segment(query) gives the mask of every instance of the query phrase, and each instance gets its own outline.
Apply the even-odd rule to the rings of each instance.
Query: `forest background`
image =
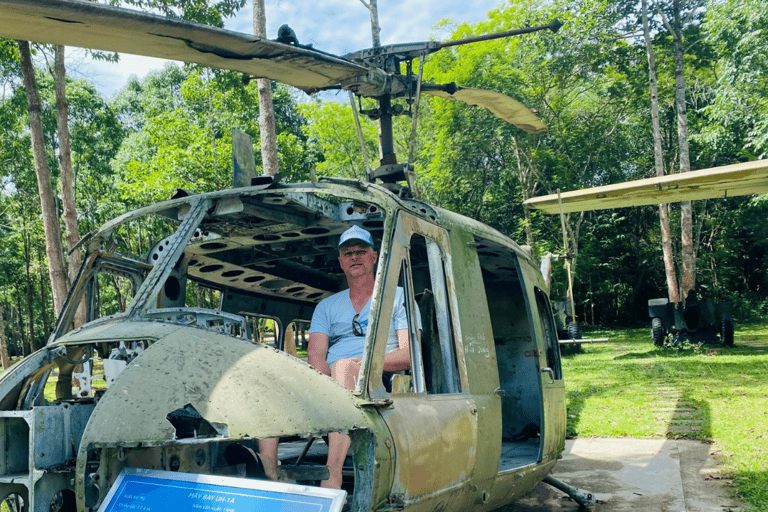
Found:
[[[648,325],[647,299],[667,296],[658,209],[650,206],[568,214],[569,247],[564,247],[559,218],[525,211],[520,203],[532,196],[655,176],[647,52],[637,4],[600,0],[500,3],[482,22],[456,25],[452,39],[547,23],[556,16],[565,24],[558,34],[537,34],[458,47],[428,57],[424,79],[500,91],[529,105],[550,127],[545,135],[528,135],[480,110],[440,100],[423,101],[415,157],[417,197],[482,221],[543,253],[571,254],[578,321],[602,327]],[[66,80],[78,229],[85,234],[121,213],[170,197],[178,188],[198,193],[232,186],[231,131],[238,128],[252,136],[259,163],[258,90],[235,73],[171,64],[140,79],[132,78],[116,96],[106,100],[87,79]],[[763,158],[768,148],[768,4],[762,0],[674,0],[650,3],[651,34],[657,67],[663,161],[668,173],[679,169],[680,150],[675,102],[674,41],[662,22],[663,11],[684,13],[682,33],[691,168],[698,169]],[[31,145],[26,92],[22,81],[16,41],[0,41],[0,175],[0,301],[4,331],[12,357],[43,346],[55,321],[42,218]],[[768,196],[693,202],[696,289],[701,297],[734,302],[736,321],[765,320],[768,307]],[[280,168],[286,181],[307,181],[314,166],[318,177],[335,175],[364,179],[365,167],[350,106],[331,99],[310,98],[288,86],[272,84]],[[60,190],[60,139],[56,119],[52,49],[33,45],[40,67],[36,70],[47,155],[55,190]],[[209,2],[212,9],[175,14],[219,25],[228,12],[215,7],[240,1]],[[396,143],[401,156],[407,153],[411,119],[396,119]],[[552,300],[563,300],[567,281],[562,265],[554,265]],[[680,254],[680,209],[671,206],[673,251]],[[368,155],[377,155],[376,124],[363,122]],[[139,243],[152,247],[152,233],[144,233]]]

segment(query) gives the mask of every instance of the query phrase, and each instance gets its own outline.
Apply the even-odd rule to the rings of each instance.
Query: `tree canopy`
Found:
[[[558,16],[565,24],[558,34],[539,33],[445,49],[426,58],[425,80],[500,91],[530,106],[549,126],[548,133],[533,136],[502,122],[484,110],[437,98],[422,101],[415,155],[417,197],[484,221],[543,255],[548,252],[573,256],[577,318],[583,322],[605,325],[647,324],[647,299],[666,296],[657,211],[651,206],[568,215],[568,247],[564,247],[559,218],[525,211],[521,203],[527,197],[653,176],[654,168],[646,51],[634,6],[611,0],[501,2],[482,22],[470,24],[446,20],[454,39],[545,23]],[[235,73],[189,66],[169,65],[142,78],[132,78],[113,99],[107,100],[86,80],[68,80],[71,142],[81,233],[87,233],[118,213],[171,197],[179,188],[192,193],[232,187],[231,133],[234,128],[251,135],[259,163],[258,90]],[[768,148],[768,102],[764,91],[768,65],[763,46],[768,14],[764,1],[699,2],[694,21],[684,26],[686,90],[692,168],[700,168],[764,157]],[[19,76],[16,46],[0,41],[0,75],[5,92],[0,99],[0,158],[3,162],[0,225],[3,273],[0,278],[0,297],[6,315],[5,326],[13,355],[41,346],[53,320],[49,285],[42,277],[47,262],[41,250],[42,230],[36,195],[24,96]],[[733,301],[740,318],[768,312],[767,200],[763,197],[701,201],[693,204],[697,286],[701,296]],[[366,170],[350,105],[333,99],[308,99],[285,85],[273,85],[280,167],[284,181],[308,181],[313,167],[318,177],[337,175],[362,179]],[[679,156],[675,110],[673,40],[654,13],[652,43],[657,59],[661,133],[665,168],[674,169]],[[242,7],[243,1],[185,2],[134,0],[133,5],[216,25]],[[43,126],[50,145],[48,159],[54,180],[58,179],[53,84],[50,76],[39,69]],[[411,119],[404,115],[395,120],[395,145],[402,162],[407,156]],[[378,167],[377,125],[362,117],[362,131],[372,168]],[[566,279],[561,265],[554,265],[552,300],[564,299]],[[151,232],[146,232],[139,247],[151,247]],[[671,221],[679,223],[680,209],[672,206]],[[680,252],[679,234],[672,245]]]

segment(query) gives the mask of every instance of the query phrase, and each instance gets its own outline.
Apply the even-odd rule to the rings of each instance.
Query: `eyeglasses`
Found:
[[[355,314],[352,320],[352,326],[353,334],[356,336],[364,336],[365,334],[362,324],[358,321],[359,313],[358,313],[356,314]]]

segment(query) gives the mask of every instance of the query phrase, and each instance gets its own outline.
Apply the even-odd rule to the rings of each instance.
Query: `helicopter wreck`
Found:
[[[180,198],[132,212],[112,221],[88,238],[85,262],[49,345],[3,373],[0,383],[0,422],[4,439],[0,477],[0,497],[23,504],[19,510],[96,510],[122,468],[129,467],[264,479],[258,453],[258,439],[279,438],[282,475],[299,482],[314,484],[326,477],[323,435],[336,431],[350,433],[354,443],[344,481],[355,510],[433,509],[455,503],[492,509],[527,491],[549,472],[564,447],[564,391],[552,318],[537,268],[524,250],[487,226],[417,201],[402,199],[381,186],[349,180],[330,180],[314,184],[256,186]],[[391,295],[398,284],[405,287],[409,311],[422,310],[424,331],[412,351],[412,370],[385,386],[381,375],[386,322],[372,322],[358,388],[352,393],[282,349],[252,342],[249,317],[269,317],[282,326],[309,318],[316,302],[341,289],[343,280],[336,262],[338,234],[354,223],[374,233],[381,255],[373,306],[377,319],[391,315]],[[131,224],[168,228],[168,234],[145,255],[127,254],[125,229]],[[133,297],[122,312],[104,312],[99,298],[113,288],[115,279],[123,281]],[[187,307],[185,303],[191,286],[214,290],[219,298],[216,308]],[[80,329],[68,330],[76,308],[84,299],[90,320]],[[71,387],[75,365],[104,366],[103,376],[79,377]],[[55,384],[55,399],[46,398],[45,386]]]

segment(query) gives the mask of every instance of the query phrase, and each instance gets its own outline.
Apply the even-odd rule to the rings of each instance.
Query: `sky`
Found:
[[[371,47],[370,17],[367,8],[358,0],[264,0],[267,20],[267,38],[274,39],[280,26],[287,23],[295,32],[300,44],[311,44],[316,49],[339,55]],[[485,20],[487,12],[497,7],[505,0],[378,0],[382,45],[388,44],[425,41],[431,39],[444,40],[449,38],[451,31],[447,29],[435,29],[435,25],[443,19],[450,19],[457,25],[463,22],[472,23]],[[149,71],[162,68],[167,61],[122,54],[119,63],[94,62],[87,58],[82,50],[70,48],[68,52],[68,73],[74,77],[85,77],[93,82],[102,95],[110,99],[126,84],[130,76],[144,77]],[[226,21],[226,29],[252,34],[252,4],[250,0],[236,17]]]

